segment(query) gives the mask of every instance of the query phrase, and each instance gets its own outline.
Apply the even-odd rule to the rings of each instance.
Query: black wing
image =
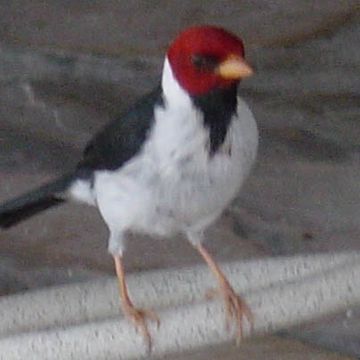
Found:
[[[83,157],[78,166],[78,175],[82,177],[90,177],[95,170],[115,170],[121,167],[127,161],[140,151],[149,131],[154,123],[154,106],[157,104],[162,105],[162,90],[160,86],[137,102],[134,105],[130,110],[107,125],[91,140],[85,149]]]
[[[135,104],[132,109],[114,121],[108,124],[102,131],[98,133],[85,149],[82,161],[79,164],[75,173],[71,173],[63,176],[32,191],[0,205],[0,228],[7,228],[25,219],[54,206],[61,204],[65,200],[61,198],[61,193],[65,192],[74,180],[79,177],[93,178],[92,177],[95,170],[115,170],[137,153],[141,149],[146,137],[154,122],[154,106],[157,104],[162,105],[162,92],[161,87],[159,87]]]

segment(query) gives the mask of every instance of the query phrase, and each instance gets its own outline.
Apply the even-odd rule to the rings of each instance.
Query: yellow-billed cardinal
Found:
[[[117,276],[119,281],[122,309],[144,336],[150,347],[151,341],[145,318],[159,321],[152,312],[135,308],[128,294],[123,264],[126,233],[130,231],[151,235],[168,237],[176,233],[182,233],[200,253],[216,277],[218,284],[218,292],[224,299],[228,321],[233,318],[237,326],[237,337],[241,338],[244,315],[252,324],[252,316],[248,307],[234,291],[221,270],[202,244],[204,230],[215,221],[235,196],[248,174],[256,156],[258,141],[257,127],[253,116],[247,105],[237,95],[237,89],[241,79],[252,75],[253,71],[244,59],[244,48],[241,39],[221,28],[210,26],[190,27],[182,32],[169,47],[164,63],[161,85],[108,125],[90,141],[76,169],[70,173],[0,206],[0,226],[5,228],[48,208],[69,200],[78,200],[97,207],[109,229],[108,250],[114,259]]]

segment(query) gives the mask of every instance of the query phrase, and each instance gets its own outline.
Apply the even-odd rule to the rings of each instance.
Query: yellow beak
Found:
[[[236,55],[231,55],[217,67],[217,73],[223,78],[227,80],[237,80],[249,77],[253,75],[254,71],[250,65],[241,57]]]

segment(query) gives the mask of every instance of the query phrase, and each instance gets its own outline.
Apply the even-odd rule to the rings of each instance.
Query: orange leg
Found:
[[[236,338],[238,344],[242,338],[243,334],[243,319],[246,318],[250,324],[251,328],[253,328],[253,323],[254,319],[251,311],[247,304],[242,300],[240,296],[236,294],[229,282],[215,261],[206,249],[201,244],[195,246],[206,262],[210,269],[217,279],[218,283],[218,290],[215,292],[220,295],[221,295],[225,303],[226,316],[226,320],[227,328],[230,329],[230,323],[232,320],[236,322],[237,331]],[[214,290],[210,295],[214,295]]]
[[[134,324],[137,330],[141,332],[148,347],[148,350],[151,351],[152,346],[152,342],[151,338],[146,322],[147,318],[156,322],[158,327],[160,323],[158,316],[154,312],[147,310],[135,308],[129,296],[125,276],[123,261],[121,256],[113,256],[115,264],[116,274],[118,279],[120,296],[122,309],[126,317],[128,317]]]

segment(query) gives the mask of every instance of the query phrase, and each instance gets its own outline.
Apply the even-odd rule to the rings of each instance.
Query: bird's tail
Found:
[[[75,174],[67,174],[30,192],[24,194],[1,205],[0,206],[0,228],[8,228],[30,217],[51,207],[57,206],[65,201],[61,196],[71,184],[75,177]]]

